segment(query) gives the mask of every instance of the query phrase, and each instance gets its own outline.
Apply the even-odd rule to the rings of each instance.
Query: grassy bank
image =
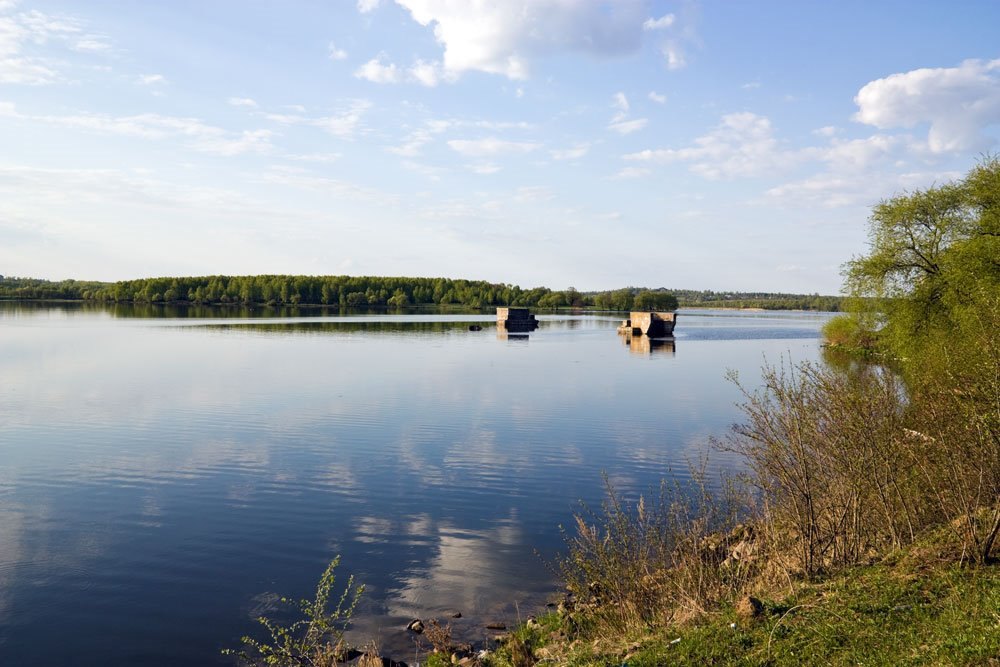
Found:
[[[667,624],[616,636],[601,636],[582,613],[551,614],[532,627],[521,626],[506,645],[497,650],[485,664],[496,667],[542,664],[646,667],[680,665],[1000,665],[1000,570],[997,566],[967,567],[933,553],[935,546],[926,541],[894,554],[878,564],[857,566],[823,580],[799,583],[760,598],[762,605],[757,616],[751,616],[738,600],[728,600],[708,615],[683,623]]]

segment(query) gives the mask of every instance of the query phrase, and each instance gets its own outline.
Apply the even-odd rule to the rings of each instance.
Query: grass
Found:
[[[578,666],[653,667],[668,665],[974,665],[1000,666],[1000,569],[996,566],[967,567],[951,563],[917,565],[903,554],[881,564],[853,567],[828,580],[800,584],[788,595],[764,601],[765,613],[757,620],[740,619],[730,604],[690,624],[650,629],[644,636],[622,637],[617,641],[590,641],[567,630],[565,617],[554,615],[544,618],[537,628],[519,628],[509,643],[494,653],[488,664],[492,667],[517,667],[530,664],[553,664]],[[530,648],[533,660],[514,661],[510,646],[517,643]]]

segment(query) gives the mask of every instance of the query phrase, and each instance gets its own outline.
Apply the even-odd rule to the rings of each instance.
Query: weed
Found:
[[[341,560],[338,555],[330,563],[319,580],[314,598],[296,601],[282,597],[281,603],[297,607],[302,614],[302,618],[286,626],[262,616],[256,620],[269,631],[270,640],[261,641],[245,635],[242,639],[244,648],[240,650],[225,649],[222,654],[236,656],[242,665],[277,667],[335,667],[346,653],[346,646],[343,635],[359,599],[364,590],[364,585],[355,586],[353,576],[349,577],[335,607],[330,609],[330,598],[336,582],[335,569]]]

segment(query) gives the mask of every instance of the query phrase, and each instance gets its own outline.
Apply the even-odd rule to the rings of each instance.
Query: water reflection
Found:
[[[527,343],[530,337],[528,333],[519,333],[511,332],[498,326],[496,333],[497,340],[504,341]]]
[[[275,595],[308,596],[329,558],[342,553],[343,568],[370,586],[357,620],[363,637],[377,636],[388,645],[409,642],[401,628],[407,617],[462,612],[473,640],[484,619],[513,618],[553,589],[554,582],[533,552],[552,553],[562,545],[557,526],[569,524],[578,500],[599,505],[603,470],[627,497],[643,492],[665,475],[684,476],[688,459],[697,460],[709,436],[723,434],[738,416],[733,406],[740,394],[723,379],[731,367],[751,386],[762,358],[818,359],[818,321],[800,317],[685,316],[684,354],[674,358],[675,342],[637,340],[627,356],[614,347],[616,316],[545,315],[530,338],[509,336],[498,345],[489,314],[300,315],[231,317],[212,310],[211,319],[123,316],[113,309],[0,306],[0,453],[0,664],[82,664],[79,656],[102,656],[102,666],[207,664],[257,626],[247,613]],[[673,358],[668,365],[643,363],[643,356]],[[60,627],[60,642],[50,642],[52,627]],[[715,458],[713,471],[731,464]]]
[[[672,338],[653,338],[643,335],[635,335],[628,333],[620,333],[618,335],[623,345],[626,346],[631,354],[643,356],[661,355],[665,357],[672,357],[676,355],[676,341]]]

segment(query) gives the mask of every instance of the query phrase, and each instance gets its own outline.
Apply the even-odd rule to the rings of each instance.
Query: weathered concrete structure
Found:
[[[624,321],[618,329],[619,333],[627,333],[635,336],[642,335],[652,338],[662,338],[672,336],[676,321],[676,313],[670,312],[658,312],[632,311],[629,319]]]
[[[534,315],[526,308],[497,307],[497,323],[498,329],[503,329],[509,332],[529,332],[534,330],[538,327],[538,323]]]

